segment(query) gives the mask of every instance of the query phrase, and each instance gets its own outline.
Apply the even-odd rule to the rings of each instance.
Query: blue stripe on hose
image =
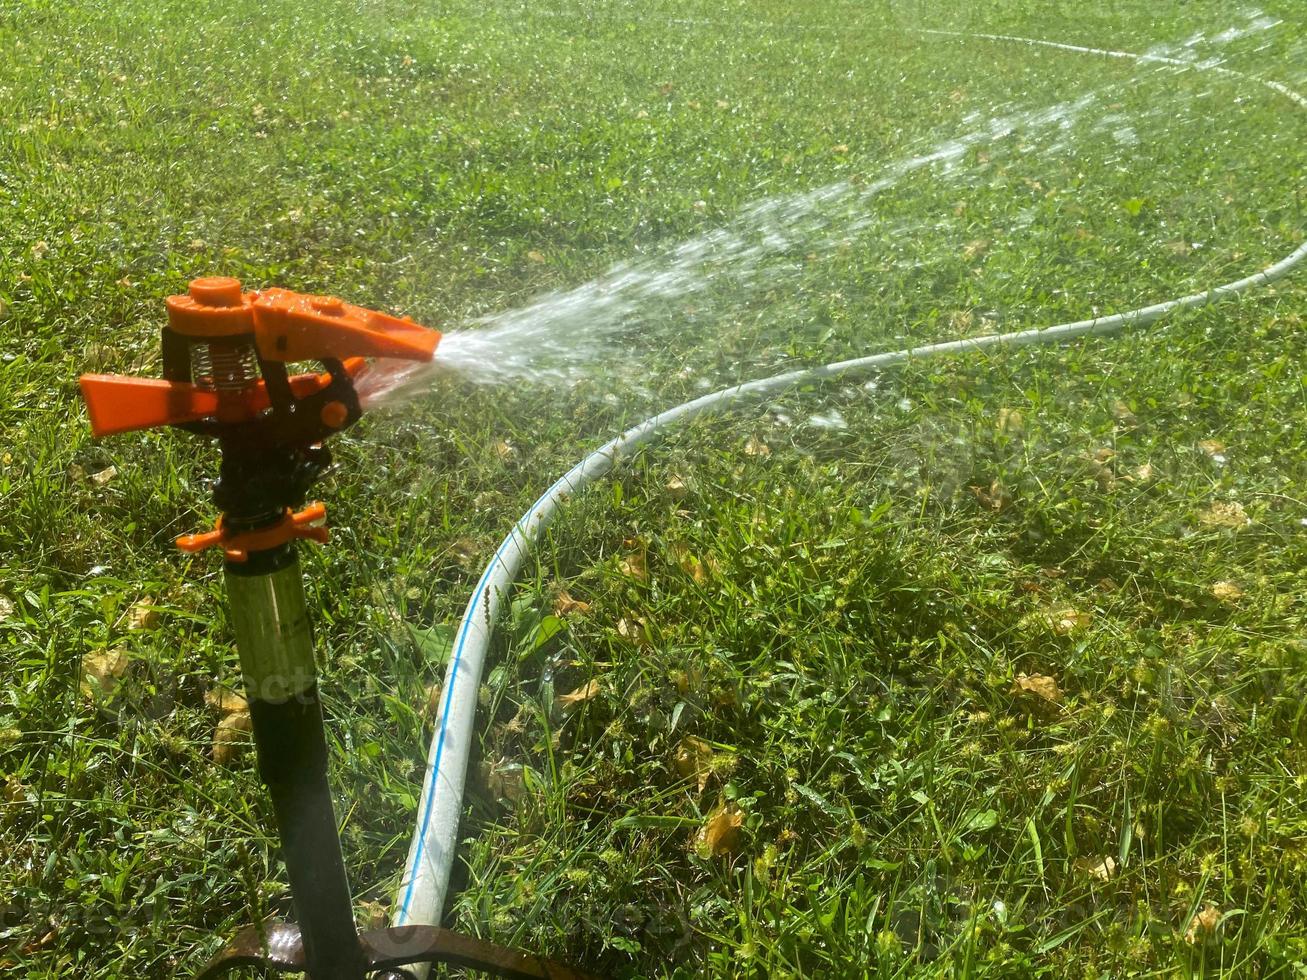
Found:
[[[418,868],[424,854],[427,832],[434,802],[448,721],[460,662],[473,619],[473,615],[466,615],[455,646],[449,673],[450,682],[441,716],[436,752],[433,762],[431,783],[425,800],[417,847],[409,873],[408,881],[398,917],[397,925],[405,924],[413,894]],[[496,565],[517,534],[522,533],[540,506],[568,479],[569,473],[557,481],[537,499],[525,516],[505,538],[488,564],[469,602],[469,609],[475,610],[482,602],[484,594]]]

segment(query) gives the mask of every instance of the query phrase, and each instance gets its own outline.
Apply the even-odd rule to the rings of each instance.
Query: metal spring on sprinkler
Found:
[[[192,383],[205,390],[232,391],[242,391],[260,375],[256,351],[252,344],[231,345],[207,343],[198,343],[191,346],[190,351]]]

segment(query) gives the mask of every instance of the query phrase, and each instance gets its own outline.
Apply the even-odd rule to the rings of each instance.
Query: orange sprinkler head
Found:
[[[245,293],[239,280],[225,276],[193,279],[186,294],[167,297],[168,325],[164,333],[165,380],[89,374],[79,380],[96,437],[162,425],[181,425],[205,430],[255,420],[277,408],[278,396],[296,404],[326,391],[335,375],[355,376],[369,357],[430,361],[440,340],[440,333],[400,318],[348,304],[336,298],[306,295],[278,288]],[[323,426],[322,438],[345,427],[357,418],[357,398],[324,397],[311,413]],[[316,360],[329,368],[326,374],[302,374],[287,378],[282,364]],[[208,373],[196,377],[197,363]]]
[[[323,513],[320,505],[296,513],[308,490],[331,462],[324,440],[358,421],[362,411],[353,380],[369,358],[432,359],[441,335],[413,323],[327,297],[303,295],[277,288],[245,293],[235,278],[213,277],[193,280],[186,294],[167,298],[168,324],[163,330],[163,379],[86,374],[79,379],[94,434],[100,436],[167,424],[219,439],[223,460],[213,496],[224,516],[214,531],[182,538],[178,545],[188,552],[220,544],[230,562],[243,562],[250,553],[268,551],[298,537],[325,540],[325,530],[316,526]],[[325,371],[289,376],[288,362],[319,362]]]

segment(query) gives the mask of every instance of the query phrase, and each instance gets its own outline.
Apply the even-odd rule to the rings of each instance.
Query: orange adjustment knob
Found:
[[[318,523],[326,519],[326,507],[320,502],[311,504],[296,514],[288,508],[280,521],[272,526],[254,531],[232,533],[220,516],[213,531],[179,536],[176,540],[176,546],[186,553],[197,553],[211,547],[222,547],[227,559],[234,562],[245,562],[251,552],[268,550],[292,540],[308,539],[325,544],[329,538],[329,530]]]
[[[211,338],[253,333],[255,326],[253,303],[258,293],[243,293],[240,280],[230,277],[204,277],[191,280],[187,294],[168,297],[166,301],[169,317],[169,326],[177,333],[192,337]]]

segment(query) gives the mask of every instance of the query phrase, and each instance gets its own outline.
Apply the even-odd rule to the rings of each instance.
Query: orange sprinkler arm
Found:
[[[441,336],[439,332],[418,326],[411,319],[394,317],[347,303],[335,297],[307,295],[273,288],[261,291],[253,303],[253,316],[258,353],[265,359],[286,362],[358,356],[426,361],[431,359]]]
[[[265,385],[262,380],[239,392],[219,392],[189,383],[117,375],[83,374],[79,381],[93,433],[97,438],[115,434],[166,425],[177,425],[212,417],[236,421],[254,417],[269,408],[270,402]],[[329,383],[329,374],[303,374],[290,377],[289,382],[294,397],[302,398],[321,390]],[[352,378],[367,364],[363,357],[348,359],[343,366]]]

